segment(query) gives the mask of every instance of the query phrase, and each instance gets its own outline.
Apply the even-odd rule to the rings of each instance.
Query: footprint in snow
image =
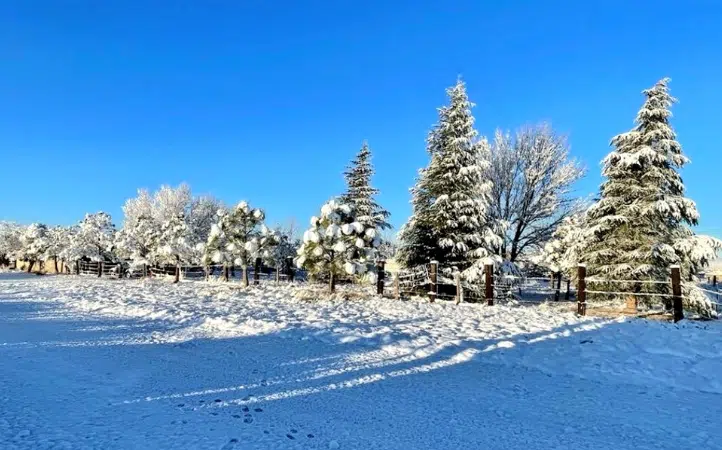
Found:
[[[228,443],[226,443],[222,448],[221,446],[221,450],[230,450],[236,447],[237,442],[238,444],[238,439],[234,438],[233,438],[231,439],[230,439]]]

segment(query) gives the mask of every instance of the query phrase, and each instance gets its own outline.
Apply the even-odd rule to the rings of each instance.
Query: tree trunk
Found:
[[[230,268],[231,277],[234,278],[235,278],[235,266],[233,265],[231,265]]]
[[[29,263],[27,270],[27,273],[31,273],[35,263],[34,259],[33,261],[32,259]]]
[[[281,269],[280,265],[277,265],[276,268],[276,273],[275,280],[277,283],[280,282],[280,273]]]
[[[98,264],[98,268],[97,277],[101,277],[102,276],[103,262],[99,261]]]
[[[261,258],[257,258],[255,259],[254,270],[254,285],[258,285],[260,281],[261,264],[262,262]]]
[[[247,287],[249,284],[249,279],[248,274],[247,265],[243,265],[242,268],[242,283],[244,287]]]
[[[180,266],[181,265],[177,264],[175,270],[175,274],[174,283],[179,283],[180,275]]]
[[[329,276],[329,287],[330,293],[334,293],[335,291],[335,281],[336,283],[335,275],[332,271]]]
[[[54,264],[55,274],[60,273],[58,266],[58,258],[56,257],[54,257]]]
[[[76,274],[76,275],[80,275],[80,260],[76,260],[75,268]]]
[[[228,265],[224,265],[223,268],[223,278],[225,282],[228,282],[229,280],[229,269]]]

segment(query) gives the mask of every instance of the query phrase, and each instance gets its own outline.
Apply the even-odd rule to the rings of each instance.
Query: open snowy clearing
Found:
[[[400,301],[376,298],[364,301],[302,301],[294,298],[293,287],[271,284],[245,290],[220,284],[189,282],[174,285],[158,281],[135,281],[0,273],[0,446],[4,449],[86,448],[93,449],[247,449],[340,448],[344,449],[629,448],[722,448],[722,322],[673,324],[638,320],[581,318],[549,305],[518,307]]]

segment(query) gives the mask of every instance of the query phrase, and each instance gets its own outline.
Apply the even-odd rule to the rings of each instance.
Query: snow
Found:
[[[138,281],[1,273],[0,278],[0,445],[4,449],[98,448],[107,449],[292,449],[296,448],[385,449],[502,448],[637,449],[722,448],[719,435],[722,406],[722,322],[681,322],[676,325],[652,321],[579,317],[554,304],[519,306],[434,303],[421,299],[402,301],[374,297],[352,300],[299,298],[308,288],[272,283],[247,288],[225,283]]]

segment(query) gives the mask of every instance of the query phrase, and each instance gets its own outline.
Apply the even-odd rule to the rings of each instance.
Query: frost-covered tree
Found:
[[[370,185],[374,171],[371,161],[371,152],[366,141],[360,150],[344,174],[347,186],[346,192],[341,196],[340,201],[352,207],[356,215],[357,221],[366,227],[373,227],[379,232],[391,228],[387,220],[391,214],[381,207],[377,202],[375,198],[379,191]]]
[[[187,220],[190,237],[190,241],[193,251],[191,262],[195,264],[201,263],[205,250],[205,246],[208,241],[212,225],[216,222],[218,215],[218,211],[225,208],[222,202],[215,198],[210,196],[202,196],[193,198],[190,204]]]
[[[688,162],[670,124],[670,107],[676,101],[668,92],[668,79],[663,79],[653,87],[644,91],[645,101],[637,116],[633,130],[614,137],[611,142],[613,149],[603,161],[603,174],[606,178],[601,187],[598,201],[588,210],[589,238],[582,258],[587,264],[590,275],[605,278],[640,280],[660,280],[668,278],[670,265],[680,264],[685,274],[695,265],[691,252],[694,235],[689,226],[697,224],[699,216],[694,202],[683,195],[685,189],[679,170]],[[634,283],[635,292],[655,291],[666,288],[655,285]]]
[[[552,237],[552,233],[565,218],[578,211],[580,203],[571,196],[573,184],[584,175],[584,170],[569,154],[569,147],[565,138],[555,133],[549,125],[543,124],[539,126],[522,128],[514,137],[497,130],[491,150],[491,164],[488,172],[491,183],[491,205],[490,212],[502,229],[503,240],[497,251],[505,260],[516,262],[527,253],[538,252]]]
[[[179,217],[188,217],[192,198],[190,187],[187,184],[183,183],[175,188],[164,185],[153,195],[152,202],[152,214],[157,223],[162,225],[167,222],[175,220]]]
[[[159,243],[155,251],[154,259],[161,263],[170,264],[175,265],[175,277],[174,282],[178,284],[180,277],[180,268],[181,264],[188,261],[192,254],[192,246],[190,242],[190,233],[184,217],[180,215],[165,220],[161,226],[158,238]]]
[[[58,263],[64,250],[69,244],[69,235],[67,227],[57,226],[48,229],[47,236],[48,245],[43,256],[45,260],[52,259],[54,264],[54,269],[56,273],[60,272]]]
[[[132,267],[143,267],[145,273],[147,273],[147,265],[151,265],[158,262],[155,258],[160,240],[161,230],[150,215],[132,215],[130,219],[127,217],[123,227],[115,236],[115,247],[119,256],[125,259],[130,259]],[[134,220],[130,223],[128,220]]]
[[[576,277],[576,269],[579,263],[586,244],[585,235],[587,227],[586,214],[585,210],[581,210],[564,218],[540,252],[530,258],[533,263],[546,268],[553,272],[561,272],[570,278]]]
[[[115,232],[115,227],[109,214],[101,211],[101,212],[86,215],[79,225],[79,231],[77,237],[78,241],[77,243],[79,252],[93,261],[103,262],[107,259],[113,259],[113,255],[112,251],[113,247]],[[98,276],[101,276],[102,272],[99,267]]]
[[[72,261],[75,265],[75,270],[77,274],[79,271],[78,261],[82,258],[86,256],[86,245],[81,234],[80,225],[72,225],[74,226],[67,227],[65,231],[66,237],[66,244],[59,254],[60,258],[68,263]]]
[[[18,259],[22,249],[21,237],[23,233],[23,227],[13,222],[0,221],[0,260],[6,264],[10,264],[10,262]]]
[[[427,168],[420,173],[416,186],[412,189],[414,214],[400,233],[401,247],[400,251],[401,261],[407,266],[428,262],[430,258],[439,261],[442,268],[458,267],[466,277],[475,277],[482,262],[493,254],[492,249],[499,244],[499,238],[495,231],[495,225],[489,214],[489,194],[492,184],[482,176],[488,170],[489,146],[485,139],[479,139],[471,112],[472,104],[468,99],[464,83],[460,81],[446,92],[450,98],[450,105],[439,108],[439,122],[431,131],[427,140],[427,147],[431,160]]]
[[[217,223],[213,225],[208,239],[204,261],[207,265],[211,262],[224,265],[224,276],[227,281],[229,265],[236,265],[241,266],[243,275],[243,285],[248,287],[248,266],[254,262],[255,258],[260,257],[265,247],[269,242],[262,239],[261,231],[265,215],[261,209],[253,209],[243,200],[237,205],[227,211],[223,210],[219,211],[219,217]]]
[[[356,219],[351,206],[339,202],[335,200],[331,200],[322,207],[320,217],[313,216],[310,221],[311,227],[303,234],[303,242],[297,252],[298,256],[296,262],[298,267],[307,269],[313,277],[324,276],[328,277],[330,292],[334,292],[337,277],[344,273],[351,275],[361,275],[367,271],[375,256],[375,248],[381,243],[375,227],[366,227]]]
[[[48,229],[46,225],[39,223],[34,223],[25,228],[20,238],[21,246],[21,258],[28,262],[27,273],[31,272],[36,263],[42,263],[49,244],[48,235]]]

